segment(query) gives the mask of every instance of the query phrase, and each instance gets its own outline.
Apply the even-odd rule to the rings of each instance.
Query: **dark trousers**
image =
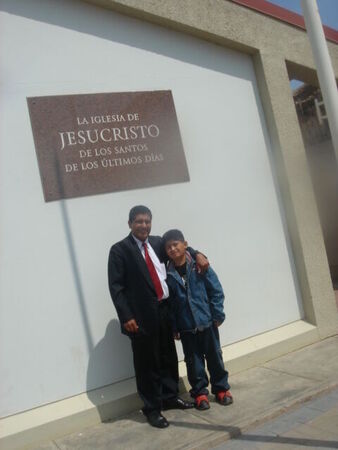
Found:
[[[203,394],[208,395],[208,390],[207,388],[209,380],[205,368],[205,361],[206,359],[208,369],[210,376],[211,390],[214,395],[221,391],[225,391],[230,389],[228,382],[228,373],[224,367],[218,329],[216,326],[213,325],[202,331],[181,333],[181,339],[184,352],[187,369],[188,379],[192,388],[190,391],[192,397],[196,397]]]
[[[137,335],[131,339],[137,388],[139,395],[144,403],[143,411],[146,415],[153,411],[161,411],[163,401],[174,399],[178,396],[178,383],[179,379],[178,370],[178,362],[175,344],[173,339],[173,335],[168,316],[169,309],[166,301],[159,306],[160,324],[158,334],[148,335]]]

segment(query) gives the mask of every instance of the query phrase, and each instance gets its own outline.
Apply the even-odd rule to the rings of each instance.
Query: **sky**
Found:
[[[321,18],[323,24],[335,29],[338,30],[338,0],[317,0],[319,11]],[[300,0],[267,0],[272,3],[276,4],[290,10],[302,15],[301,2]]]

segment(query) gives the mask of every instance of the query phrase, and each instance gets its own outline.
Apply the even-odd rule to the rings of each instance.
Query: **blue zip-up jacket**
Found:
[[[174,264],[170,261],[167,271],[167,282],[170,289],[170,301],[171,305],[173,332],[179,332],[202,330],[210,326],[214,321],[223,322],[225,318],[223,306],[224,300],[224,295],[222,287],[216,274],[210,266],[204,274],[198,273],[195,262],[187,251],[186,263],[187,261],[187,271],[186,276],[187,282],[185,286],[181,277],[175,268]]]

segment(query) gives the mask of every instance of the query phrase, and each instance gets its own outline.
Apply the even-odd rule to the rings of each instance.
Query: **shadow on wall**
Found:
[[[134,378],[134,373],[131,346],[128,338],[121,334],[120,322],[116,319],[111,319],[107,326],[104,337],[94,347],[93,338],[90,329],[85,299],[74,244],[66,203],[62,200],[60,204],[66,239],[68,246],[74,279],[86,340],[89,358],[86,381],[86,388],[88,397],[97,408],[102,421],[121,415],[125,414],[139,407],[140,403],[136,394],[124,396],[123,400],[116,400],[103,391],[102,388],[118,382],[122,380],[126,380]],[[136,392],[136,386],[134,386],[134,392]]]
[[[120,323],[117,319],[113,319],[108,323],[104,337],[94,346],[93,338],[91,333],[87,310],[85,297],[75,249],[73,236],[66,203],[63,199],[60,203],[61,213],[63,221],[66,240],[68,248],[77,295],[79,304],[89,357],[87,373],[86,388],[90,400],[97,406],[102,421],[109,418],[109,398],[107,403],[100,388],[100,394],[97,393],[97,389],[119,381],[129,379],[134,377],[134,371],[132,361],[132,354],[129,339],[121,333]],[[102,402],[106,403],[105,410],[100,406]],[[62,183],[59,176],[59,184],[62,193]],[[58,163],[55,161],[55,167],[59,169]]]
[[[87,395],[91,402],[96,406],[102,421],[121,415],[136,409],[141,406],[138,398],[136,394],[136,384],[135,387],[135,394],[128,395],[123,397],[123,401],[119,401],[109,395],[102,389],[94,389],[98,386],[103,387],[112,384],[112,380],[125,380],[134,378],[134,373],[131,347],[129,338],[121,334],[120,324],[117,319],[113,319],[107,324],[105,335],[91,351],[87,371]],[[123,392],[118,393],[123,395]]]
[[[137,393],[133,364],[133,359],[130,342],[129,338],[121,334],[120,322],[116,319],[113,319],[108,323],[104,337],[97,344],[90,354],[87,373],[87,395],[90,400],[96,407],[102,422],[117,418],[138,410],[142,409],[142,403]],[[115,381],[116,391],[112,396],[110,388],[106,393],[104,388],[112,384],[112,380],[117,378],[123,382],[129,379],[130,385],[126,388],[119,389],[119,381]],[[184,398],[191,399],[182,378],[179,378],[179,385],[180,394],[185,394]],[[132,416],[133,421],[144,423],[145,419],[142,414]],[[130,387],[135,392],[130,395]],[[95,390],[96,386],[102,387]]]
[[[144,32],[144,23],[140,20],[128,17],[112,11],[88,4],[79,0],[34,0],[1,0],[0,10],[16,15],[98,37],[112,42],[116,42],[147,51],[191,64],[234,76],[239,76],[239,70],[231,65],[227,64],[227,58],[218,58],[217,51],[223,47],[215,46],[209,47],[207,51],[203,51],[186,38],[185,42],[180,41],[180,36],[169,30],[158,25],[153,25],[147,29],[147,36]],[[241,78],[247,79],[242,73]],[[164,39],[159,39],[160,33]],[[126,22],[130,24],[130,27],[126,26]],[[205,41],[200,40],[204,45]],[[233,56],[237,54],[234,51]]]

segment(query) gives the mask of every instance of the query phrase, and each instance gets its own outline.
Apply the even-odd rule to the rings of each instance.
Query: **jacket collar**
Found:
[[[149,244],[149,240],[148,236],[147,238],[144,242],[135,237],[131,232],[130,234],[132,238],[133,238],[137,245],[140,250],[142,249],[143,243]]]

